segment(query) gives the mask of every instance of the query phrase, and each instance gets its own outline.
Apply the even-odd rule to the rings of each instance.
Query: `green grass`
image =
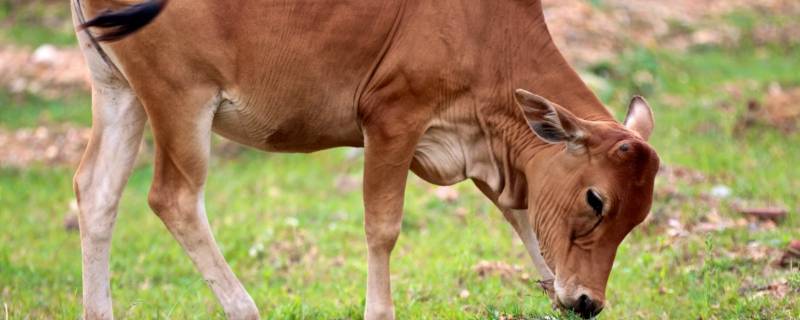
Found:
[[[69,123],[84,126],[91,126],[90,97],[86,94],[78,95],[56,99],[49,99],[26,93],[22,94],[11,94],[7,92],[0,91],[0,127],[12,129],[62,123]]]
[[[359,191],[340,193],[334,187],[334,177],[340,173],[358,173],[357,166],[338,165],[343,159],[341,152],[327,152],[309,156],[293,155],[276,156],[246,155],[243,159],[218,161],[209,180],[208,213],[223,251],[266,315],[274,317],[348,318],[360,316],[364,289],[361,279],[366,271],[360,196]],[[496,308],[503,310],[525,306],[524,310],[546,310],[547,300],[532,284],[496,279],[481,282],[470,268],[482,259],[501,260],[521,264],[527,262],[522,247],[513,245],[510,229],[488,203],[473,194],[450,206],[431,196],[424,184],[418,181],[411,184],[402,238],[394,255],[395,296],[400,307],[397,314],[405,318],[424,318],[482,311],[474,308],[490,297]],[[0,197],[5,228],[0,233],[0,268],[5,300],[15,317],[30,313],[35,317],[55,314],[74,318],[79,314],[80,254],[77,233],[66,233],[61,226],[61,219],[71,198],[69,169],[22,171],[6,170],[1,173]],[[121,213],[114,239],[112,264],[117,313],[135,318],[201,316],[207,313],[222,315],[211,293],[156,217],[150,213],[144,202],[152,169],[147,166],[136,171],[120,208]],[[463,222],[452,212],[455,207],[470,208],[471,214]],[[457,298],[461,289],[468,289],[472,294],[466,301]],[[458,236],[469,229],[472,236]]]
[[[12,43],[25,46],[34,47],[44,44],[52,44],[58,46],[68,46],[77,44],[75,37],[72,24],[70,9],[70,1],[50,0],[0,0],[0,43]]]
[[[787,86],[800,86],[800,76],[794,70],[800,69],[800,60],[795,58],[797,53],[785,55],[763,49],[736,51],[702,51],[687,55],[677,55],[644,51],[632,56],[642,55],[647,56],[646,61],[658,61],[650,68],[654,80],[646,84],[628,84],[628,90],[618,90],[611,106],[622,106],[631,93],[641,93],[644,86],[656,89],[657,93],[649,95],[657,120],[652,143],[657,147],[664,162],[698,169],[719,178],[717,182],[730,184],[736,195],[744,198],[767,199],[782,202],[786,205],[796,206],[800,201],[800,195],[795,191],[800,185],[800,170],[790,159],[800,159],[800,148],[791,147],[800,140],[800,133],[785,134],[767,127],[757,127],[740,134],[734,134],[734,127],[744,110],[748,100],[761,100],[769,85],[775,83]],[[736,98],[726,92],[726,86],[738,87],[742,97]],[[625,108],[616,108],[618,115],[624,114]],[[674,99],[664,99],[667,95]]]
[[[702,48],[681,55],[644,47],[632,50],[617,62],[591,69],[608,83],[608,91],[599,93],[620,117],[631,94],[645,94],[656,112],[657,126],[652,141],[665,164],[694,168],[711,177],[706,183],[677,186],[691,200],[683,204],[661,198],[653,206],[654,215],[677,215],[686,224],[699,221],[713,208],[699,197],[716,184],[729,185],[735,197],[763,204],[781,204],[791,209],[791,215],[773,230],[739,228],[676,239],[665,234],[662,222],[637,228],[620,247],[608,287],[608,305],[600,318],[615,319],[784,319],[800,317],[800,279],[797,272],[769,267],[774,256],[755,261],[740,253],[753,243],[779,251],[792,239],[800,238],[800,194],[800,167],[793,162],[800,158],[800,134],[785,135],[769,127],[757,127],[737,136],[732,130],[748,98],[761,99],[765,88],[774,82],[786,85],[800,85],[800,49],[746,48]],[[307,155],[278,155],[250,151],[231,159],[214,157],[206,194],[208,216],[224,254],[267,319],[343,319],[362,317],[366,268],[360,188],[345,193],[334,186],[339,175],[361,175],[361,159],[348,160],[343,149]],[[407,193],[403,231],[392,260],[393,290],[399,319],[499,319],[509,314],[532,319],[557,315],[535,283],[491,277],[481,279],[471,268],[483,259],[524,266],[534,279],[538,278],[521,246],[498,211],[468,183],[457,185],[461,195],[455,203],[444,203],[430,193],[430,186],[412,177]],[[61,223],[73,195],[71,189],[72,168],[35,166],[24,169],[0,169],[0,317],[13,319],[78,318],[81,311],[80,250],[78,233],[65,231]],[[145,203],[153,168],[146,163],[135,170],[123,198],[113,244],[111,264],[115,315],[119,318],[223,318],[221,309],[192,264]],[[0,127],[10,129],[62,122],[85,125],[90,121],[88,96],[53,101],[33,96],[15,97],[2,93],[0,97]],[[786,278],[795,291],[782,299],[739,291],[745,284],[766,285]],[[723,217],[739,218],[724,200],[719,210]],[[741,88],[742,98],[732,99],[724,88],[733,85]],[[467,298],[458,297],[462,289],[471,292]],[[455,213],[466,209],[465,218]]]

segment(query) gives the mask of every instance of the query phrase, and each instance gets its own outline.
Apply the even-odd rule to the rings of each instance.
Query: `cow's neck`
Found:
[[[499,79],[494,79],[495,87],[485,91],[486,95],[480,99],[487,102],[478,104],[478,117],[491,144],[491,148],[503,183],[499,189],[497,202],[502,207],[520,209],[527,207],[526,198],[527,183],[525,179],[526,170],[538,170],[528,164],[537,157],[546,157],[564,147],[563,145],[548,145],[535,137],[524,120],[513,99],[514,89],[522,88],[543,96],[568,109],[576,115],[586,120],[613,120],[612,115],[589,89],[563,57],[553,42],[546,26],[539,2],[533,1],[529,10],[511,10],[505,13],[509,18],[504,22],[509,24],[494,35],[505,39],[495,54],[503,58],[497,59],[484,71],[485,75],[496,74],[503,74]]]
[[[440,114],[421,141],[415,156],[414,171],[426,180],[439,184],[450,184],[469,178],[477,181],[482,191],[503,209],[523,209],[527,207],[525,192],[527,188],[526,173],[531,174],[529,164],[537,158],[545,158],[565,147],[561,145],[549,145],[536,138],[529,128],[514,100],[513,93],[515,89],[522,88],[543,96],[570,110],[573,114],[588,120],[612,120],[611,114],[588,88],[557,49],[546,27],[539,1],[487,1],[482,6],[468,5],[465,10],[474,10],[466,21],[490,21],[482,31],[471,34],[477,51],[466,50],[463,55],[474,55],[463,60],[481,61],[473,70],[476,81],[466,95],[452,101],[452,105]],[[547,169],[533,166],[533,171]]]

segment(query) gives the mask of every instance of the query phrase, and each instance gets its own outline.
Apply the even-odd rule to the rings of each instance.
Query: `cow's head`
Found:
[[[523,90],[517,90],[516,98],[532,131],[540,138],[553,146],[543,153],[539,161],[531,161],[525,169],[528,182],[528,216],[534,231],[538,236],[541,250],[547,264],[555,276],[555,303],[562,308],[573,310],[585,318],[595,315],[604,307],[605,290],[618,245],[633,228],[644,220],[651,206],[654,180],[660,161],[653,148],[646,142],[652,132],[653,118],[651,111],[644,99],[637,97],[632,100],[624,125],[614,121],[590,121],[577,118],[566,109],[541,97]]]

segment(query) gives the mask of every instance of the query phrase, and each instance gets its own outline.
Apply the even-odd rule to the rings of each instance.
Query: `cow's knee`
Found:
[[[176,211],[185,211],[186,207],[180,201],[180,199],[185,197],[186,189],[174,184],[170,185],[163,181],[155,179],[148,194],[148,203],[152,211],[158,216],[163,219],[176,214]]]
[[[171,208],[175,207],[174,200],[170,198],[167,194],[167,190],[158,187],[154,184],[149,192],[148,197],[148,204],[151,209],[157,216],[162,217],[162,215],[167,214],[171,209]]]
[[[190,222],[198,221],[197,213],[200,208],[202,200],[201,198],[202,192],[193,190],[181,184],[168,184],[155,181],[148,195],[148,203],[151,209],[168,227],[171,225],[182,227],[183,226],[191,227]]]
[[[119,198],[118,196],[97,188],[92,182],[89,176],[80,169],[73,179],[73,187],[79,210],[79,223],[82,236],[93,241],[110,241],[113,225],[115,220],[116,208]]]
[[[374,223],[366,226],[366,237],[369,249],[372,250],[380,250],[391,251],[395,246],[401,230],[401,223],[382,223],[380,224]]]

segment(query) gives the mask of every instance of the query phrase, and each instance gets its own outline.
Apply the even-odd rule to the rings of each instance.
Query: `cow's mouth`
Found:
[[[592,306],[586,304],[586,302],[578,301],[577,304],[570,306],[561,301],[556,294],[555,300],[554,307],[564,312],[571,312],[579,316],[584,319],[590,319],[594,318],[602,312],[605,306],[600,306],[596,308]]]

